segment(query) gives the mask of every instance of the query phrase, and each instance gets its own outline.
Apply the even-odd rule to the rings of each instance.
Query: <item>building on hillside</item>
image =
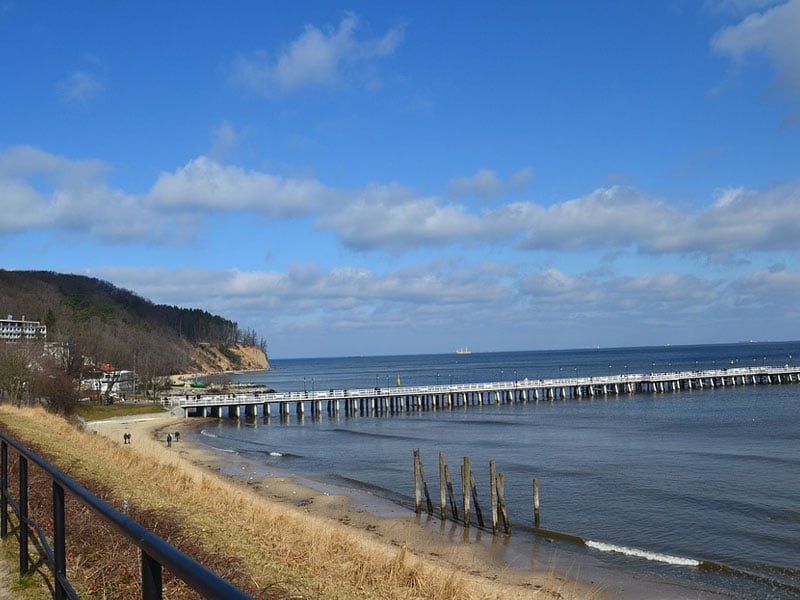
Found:
[[[135,392],[135,375],[133,371],[127,370],[121,370],[109,364],[98,364],[86,367],[82,373],[81,386],[81,390],[105,396],[108,395],[114,396],[123,395],[127,392]]]
[[[0,340],[7,341],[14,341],[32,339],[46,339],[47,331],[46,326],[37,321],[27,321],[23,315],[21,319],[14,319],[12,315],[8,315],[7,319],[0,319]]]

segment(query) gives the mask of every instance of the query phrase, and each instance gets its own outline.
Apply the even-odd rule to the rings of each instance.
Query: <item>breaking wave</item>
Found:
[[[693,559],[668,555],[639,549],[593,541],[591,540],[586,540],[585,545],[591,548],[604,552],[608,552],[621,554],[653,561],[661,562],[673,565],[695,567],[700,566],[700,561]]]

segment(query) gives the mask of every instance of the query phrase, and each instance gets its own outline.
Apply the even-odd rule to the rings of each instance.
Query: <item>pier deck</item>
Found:
[[[519,403],[586,398],[601,396],[642,393],[662,393],[736,386],[800,383],[800,366],[786,365],[705,370],[544,379],[529,379],[510,381],[417,386],[240,394],[199,394],[165,400],[166,405],[183,408],[184,416],[222,417],[224,412],[231,418],[262,416],[269,419],[275,406],[279,416],[288,416],[293,411],[300,416],[308,412],[314,416],[338,414],[395,414],[407,412],[506,403]]]

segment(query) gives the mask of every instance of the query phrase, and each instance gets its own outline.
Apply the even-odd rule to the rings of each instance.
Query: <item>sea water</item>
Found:
[[[435,503],[438,496],[438,458],[443,451],[458,488],[462,458],[469,455],[485,512],[488,508],[488,464],[491,459],[505,478],[505,494],[515,539],[522,540],[532,525],[532,479],[540,483],[542,527],[585,539],[581,552],[603,565],[635,571],[642,580],[679,582],[672,598],[697,598],[702,591],[719,590],[720,598],[800,598],[800,384],[773,384],[671,392],[609,395],[581,399],[475,406],[393,415],[272,418],[243,422],[227,419],[203,427],[203,441],[246,462],[257,476],[277,467],[320,482],[358,487],[409,506],[414,497],[412,452],[419,447]],[[369,388],[402,385],[434,385],[563,377],[794,364],[800,342],[532,352],[273,360],[271,371],[241,374],[237,380],[262,383],[278,391]]]

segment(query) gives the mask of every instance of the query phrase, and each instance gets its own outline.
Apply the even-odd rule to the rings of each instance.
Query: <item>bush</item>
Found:
[[[78,402],[78,393],[74,381],[66,372],[59,370],[53,370],[49,372],[42,372],[32,380],[32,395],[44,403],[49,411],[57,414],[68,415],[73,414]]]

